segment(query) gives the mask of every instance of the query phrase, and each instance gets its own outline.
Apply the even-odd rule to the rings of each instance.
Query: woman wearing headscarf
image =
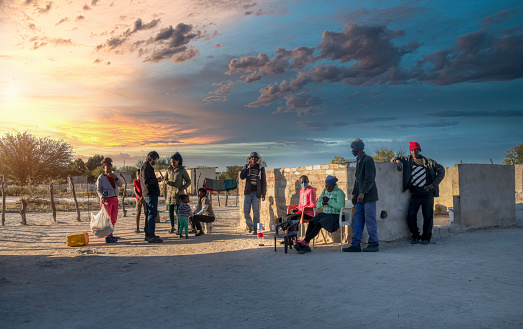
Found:
[[[100,198],[100,209],[104,207],[109,215],[113,228],[117,220],[118,212],[118,197],[119,193],[118,188],[122,186],[121,180],[112,171],[112,159],[106,157],[101,161],[104,171],[98,178],[96,182],[96,189],[97,193]],[[113,243],[119,239],[111,234],[105,237],[106,243]]]
[[[180,196],[186,194],[184,191],[191,185],[191,180],[183,164],[183,159],[180,153],[176,152],[170,159],[171,165],[167,171],[165,178],[167,186],[166,201],[168,205],[168,209],[171,227],[169,233],[175,233],[175,227],[174,214],[177,213],[177,208],[181,203]]]
[[[330,232],[336,232],[339,228],[339,215],[341,208],[343,208],[345,204],[345,194],[336,184],[338,180],[335,176],[327,176],[325,183],[325,188],[322,192],[316,204],[316,208],[323,208],[323,211],[312,218],[308,225],[305,237],[302,241],[298,242],[294,245],[295,249],[301,254],[311,252],[311,248],[309,246],[310,241],[319,233],[322,228]]]

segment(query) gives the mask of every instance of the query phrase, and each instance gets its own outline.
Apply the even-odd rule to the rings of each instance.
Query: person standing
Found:
[[[379,252],[379,243],[377,231],[376,210],[376,201],[378,201],[378,193],[375,181],[376,171],[373,158],[364,152],[364,143],[361,139],[357,138],[351,144],[352,154],[356,157],[357,161],[354,186],[352,192],[352,202],[355,207],[354,213],[352,219],[352,227],[353,233],[351,246],[347,248],[343,248],[342,251],[347,252]],[[360,244],[365,225],[369,236],[367,248],[361,249]]]
[[[113,228],[117,220],[119,203],[118,200],[118,187],[122,186],[121,180],[112,171],[112,159],[107,157],[101,161],[104,171],[98,178],[96,182],[97,193],[100,198],[100,208],[105,207],[105,209],[109,215]],[[106,243],[114,243],[119,239],[111,234],[105,237]]]
[[[190,220],[194,228],[196,228],[199,232],[194,235],[197,236],[205,235],[204,234],[201,224],[202,222],[207,223],[211,223],[215,221],[215,216],[212,207],[212,203],[209,197],[205,188],[200,188],[198,191],[198,201],[196,209],[194,210],[194,214]]]
[[[147,210],[144,230],[145,234],[145,240],[151,243],[161,243],[164,241],[160,237],[155,235],[155,219],[157,214],[158,198],[160,195],[159,181],[160,182],[162,178],[157,178],[153,167],[157,162],[159,158],[159,154],[155,151],[151,151],[147,156],[146,160],[142,166],[140,172],[140,179],[142,190],[142,194],[145,201]]]
[[[410,142],[409,149],[410,155],[406,157],[394,157],[391,161],[397,163],[397,171],[403,171],[403,191],[410,190],[411,194],[408,209],[407,221],[409,229],[412,235],[411,244],[419,244],[421,239],[421,244],[429,244],[431,238],[433,225],[434,197],[439,197],[439,185],[444,178],[445,174],[445,168],[430,158],[426,158],[420,154],[421,150],[419,143],[415,142]],[[423,225],[423,233],[420,237],[417,222],[417,214],[421,206],[424,220]]]
[[[169,233],[175,233],[175,212],[177,217],[178,215],[177,209],[181,203],[180,196],[185,194],[185,190],[190,187],[191,181],[187,172],[183,165],[183,159],[180,153],[176,152],[170,159],[171,164],[168,170],[167,170],[165,179],[167,184],[166,203],[167,203],[171,227]]]
[[[185,228],[185,238],[188,239],[188,227],[189,217],[192,217],[193,214],[190,205],[189,206],[190,199],[188,195],[180,195],[179,197],[181,201],[181,202],[178,207],[177,224],[178,222],[178,232],[181,239],[183,236],[183,231]]]
[[[139,168],[136,172],[136,178],[133,182],[133,187],[136,198],[136,204],[135,208],[136,214],[136,228],[135,233],[141,233],[140,230],[140,222],[141,212],[143,208],[143,210],[144,216],[148,216],[146,214],[146,206],[145,201],[142,194],[140,179],[140,170]]]
[[[244,212],[246,224],[250,233],[257,235],[257,224],[259,223],[260,211],[259,213],[260,203],[259,199],[265,200],[266,190],[267,187],[265,169],[260,162],[260,155],[256,152],[251,152],[247,163],[240,172],[240,179],[246,180],[244,191]],[[253,216],[251,219],[251,207],[252,209]]]

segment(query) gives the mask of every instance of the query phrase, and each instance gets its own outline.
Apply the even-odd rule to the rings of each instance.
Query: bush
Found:
[[[42,187],[38,186],[22,186],[13,185],[6,187],[5,192],[6,192],[6,196],[27,196],[36,198],[37,197],[50,197],[50,193],[49,188]]]

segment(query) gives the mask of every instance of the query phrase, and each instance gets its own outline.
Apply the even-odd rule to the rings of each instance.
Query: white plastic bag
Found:
[[[91,220],[90,227],[93,234],[99,238],[102,238],[112,233],[113,233],[114,229],[110,220],[110,217],[104,206],[96,215],[91,213]]]

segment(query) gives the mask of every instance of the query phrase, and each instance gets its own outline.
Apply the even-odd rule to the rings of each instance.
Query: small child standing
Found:
[[[185,227],[185,238],[188,239],[188,227],[189,217],[193,216],[192,215],[192,211],[191,208],[189,204],[190,200],[188,195],[181,195],[180,197],[181,203],[178,207],[178,217],[177,215],[178,231],[181,239],[183,235],[182,231]]]

